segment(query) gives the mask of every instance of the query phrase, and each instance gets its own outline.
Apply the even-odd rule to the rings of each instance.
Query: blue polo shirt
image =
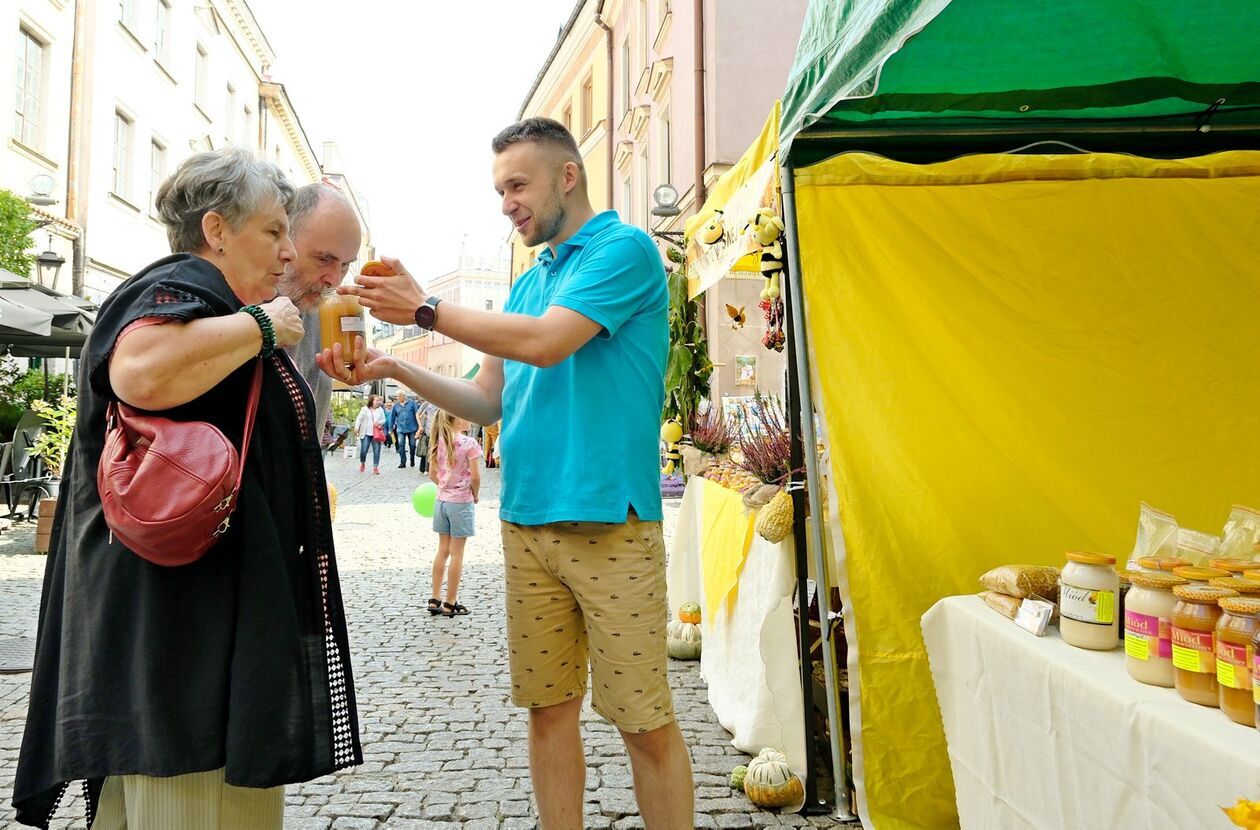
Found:
[[[553,367],[541,368],[510,360],[504,362],[503,422],[500,440],[503,462],[502,519],[516,524],[536,525],[562,521],[625,522],[630,507],[645,521],[660,521],[659,433],[664,397],[664,375],[668,351],[668,290],[661,255],[645,231],[621,222],[614,210],[596,214],[554,252],[545,248],[535,265],[514,282],[504,311],[541,317],[551,305],[568,308],[599,324],[603,330],[570,357]]]

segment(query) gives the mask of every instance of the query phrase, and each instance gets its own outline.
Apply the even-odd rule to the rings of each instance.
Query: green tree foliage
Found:
[[[32,218],[30,206],[21,198],[9,191],[0,188],[0,267],[22,277],[29,278],[34,264],[34,256],[28,252],[33,246],[32,234],[39,224]]]
[[[663,419],[677,418],[687,430],[692,423],[698,403],[709,394],[711,375],[714,367],[710,360],[706,335],[699,319],[699,305],[687,296],[687,277],[684,254],[679,248],[672,246],[667,249],[667,258],[677,266],[668,276],[669,288],[669,323],[670,345],[665,377],[666,397]]]
[[[22,415],[32,407],[33,402],[44,398],[44,378],[42,369],[22,369],[16,361],[11,358],[0,358],[0,441],[8,441],[12,439],[14,430]],[[59,394],[63,386],[63,375],[54,373],[48,377],[48,388],[50,397]]]

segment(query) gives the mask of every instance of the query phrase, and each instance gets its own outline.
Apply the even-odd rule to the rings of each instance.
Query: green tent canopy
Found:
[[[877,141],[881,131],[898,134],[898,144],[914,146],[913,132],[949,128],[957,134],[987,130],[1044,132],[1055,123],[1081,132],[1083,121],[1170,126],[1187,135],[1206,122],[1215,130],[1234,124],[1254,125],[1260,111],[1260,82],[1256,81],[1260,49],[1260,4],[1252,0],[1130,0],[1126,2],[970,0],[814,0],[809,7],[784,99],[780,144],[786,148],[800,135],[841,138],[860,133]],[[797,166],[817,160],[803,148]]]

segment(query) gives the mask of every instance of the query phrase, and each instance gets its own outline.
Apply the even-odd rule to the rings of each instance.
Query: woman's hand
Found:
[[[288,347],[300,343],[304,335],[304,330],[300,312],[289,297],[281,295],[269,302],[259,306],[270,318],[274,330],[276,347]]]
[[[350,385],[357,385],[369,381],[393,377],[395,362],[393,357],[375,349],[366,348],[364,340],[361,336],[356,336],[352,367],[346,368],[347,361],[340,343],[335,343],[332,347],[316,355],[316,362],[320,369],[332,377]]]

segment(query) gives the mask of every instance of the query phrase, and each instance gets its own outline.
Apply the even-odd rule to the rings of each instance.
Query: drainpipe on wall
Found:
[[[704,180],[706,166],[706,126],[705,63],[704,0],[694,0],[694,12],[695,24],[693,49],[695,54],[696,67],[694,77],[695,119],[694,133],[695,143],[695,213],[699,212],[707,196],[707,191]]]
[[[83,297],[86,265],[85,243],[87,232],[87,202],[86,197],[90,156],[84,150],[87,145],[82,136],[90,134],[90,108],[85,109],[87,74],[83,71],[89,60],[87,52],[88,32],[88,0],[75,0],[71,63],[70,98],[68,129],[66,196],[66,220],[78,227],[78,233],[72,241],[72,295]]]
[[[615,104],[614,87],[614,49],[612,29],[604,22],[602,16],[605,0],[599,0],[595,10],[594,21],[605,32],[607,67],[607,163],[607,209],[613,209],[614,189],[614,167],[615,125],[614,108]]]

